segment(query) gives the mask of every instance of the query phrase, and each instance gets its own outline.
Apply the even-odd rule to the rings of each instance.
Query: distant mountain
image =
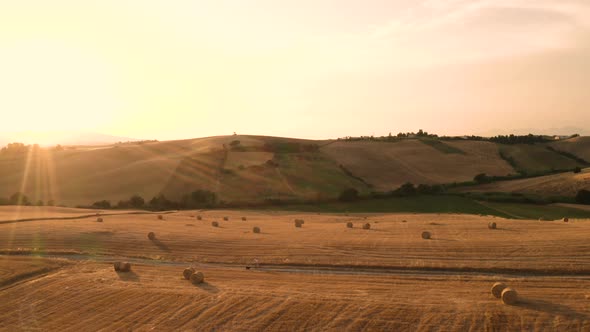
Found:
[[[12,142],[19,142],[27,144],[38,144],[42,146],[50,146],[59,144],[64,145],[102,145],[113,144],[118,142],[139,141],[137,139],[126,137],[115,136],[98,133],[69,131],[49,131],[45,132],[21,132],[5,134],[0,137],[0,147]]]
[[[485,137],[489,137],[499,135],[507,135],[511,134],[520,135],[526,135],[530,133],[536,135],[554,135],[567,136],[575,134],[579,134],[583,136],[587,136],[590,135],[590,130],[582,128],[570,126],[564,127],[557,127],[541,129],[537,128],[528,128],[506,129],[493,129],[488,131],[477,133],[476,135]]]

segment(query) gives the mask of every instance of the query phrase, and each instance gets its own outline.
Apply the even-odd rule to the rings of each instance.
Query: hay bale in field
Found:
[[[196,220],[202,220],[202,218],[199,214],[196,218],[198,219]]]
[[[561,220],[564,222],[569,222],[569,218],[565,217]]]
[[[199,284],[203,282],[204,282],[204,274],[201,272],[195,272],[190,275],[190,281],[194,284]]]
[[[248,219],[246,217],[242,217],[241,219],[242,221],[246,221]]]
[[[149,232],[148,235],[148,239],[153,241],[153,239],[154,241],[156,237],[154,232]]]
[[[99,217],[99,219],[98,217],[96,221],[99,222],[103,222],[103,218]]]
[[[362,227],[363,229],[368,230],[372,227],[371,226],[370,223],[365,223]]]
[[[494,222],[489,222],[488,224],[488,228],[491,229],[495,229],[497,228],[497,224]]]
[[[346,226],[348,227],[346,228],[353,228],[353,223],[351,222],[347,222]]]
[[[223,218],[224,221],[228,221],[230,219],[226,216],[224,217]]]
[[[425,232],[422,232],[421,237],[424,239],[430,239],[431,237],[431,233],[427,231],[423,231]]]
[[[192,274],[195,273],[195,269],[191,267],[187,268],[185,268],[183,272],[183,277],[187,280],[189,280]]]
[[[408,221],[406,220],[402,220],[402,223],[406,223]]]
[[[499,282],[495,282],[497,283],[494,283],[491,289],[491,292],[493,296],[497,298],[501,298],[502,291],[507,288],[507,285],[503,283]]]
[[[256,226],[254,227],[253,228],[253,233],[260,233],[260,228]]]
[[[213,227],[219,227],[219,223],[217,221],[213,221],[212,224]]]
[[[131,270],[131,264],[128,262],[121,262],[120,265],[120,271],[123,272],[130,272]]]
[[[163,215],[158,215],[157,218],[159,220],[163,220],[163,218],[164,220]]]
[[[509,287],[508,287],[503,290],[501,294],[501,298],[503,303],[508,305],[512,305],[518,302],[518,296],[517,292],[513,289]]]
[[[297,219],[295,219],[295,227],[301,228],[303,224],[303,220]]]
[[[120,272],[121,266],[121,262],[117,262],[119,261],[113,263],[114,269],[114,270],[118,272],[119,270]]]

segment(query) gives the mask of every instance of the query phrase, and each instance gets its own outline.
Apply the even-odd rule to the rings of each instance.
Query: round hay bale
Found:
[[[406,223],[408,221],[406,220],[402,220],[402,223]]]
[[[362,227],[363,229],[368,230],[372,227],[371,226],[370,223],[365,223]]]
[[[303,224],[303,220],[297,219],[296,219],[294,223],[295,223],[295,227],[301,228]]]
[[[353,223],[351,222],[347,222],[346,226],[348,227],[346,228],[353,228]]]
[[[198,219],[196,220],[202,220],[202,218],[199,214],[196,218]]]
[[[494,283],[491,289],[491,292],[493,296],[497,298],[501,298],[502,292],[503,290],[507,288],[507,285],[503,283],[499,282],[495,282],[497,283]]]
[[[190,275],[190,281],[194,284],[199,284],[203,282],[204,282],[204,274],[201,272],[195,272]]]
[[[422,232],[421,237],[424,239],[430,239],[431,237],[431,233],[427,231],[423,231],[425,232]]]
[[[96,221],[99,222],[103,222],[103,218],[99,217],[99,219],[98,217]]]
[[[114,270],[118,272],[119,271],[121,270],[121,262],[117,262],[119,261],[115,262],[114,261],[113,267],[114,265]]]
[[[155,240],[156,237],[154,232],[149,232],[148,235],[148,239],[151,240]]]
[[[226,216],[224,217],[223,218],[224,221],[228,221],[230,219]]]
[[[248,219],[245,217],[240,218],[243,220],[241,221],[245,221]]]
[[[508,287],[503,290],[501,294],[501,298],[503,303],[508,305],[512,305],[518,302],[518,296],[517,292],[513,289],[509,287]]]
[[[120,271],[123,272],[127,272],[131,271],[131,264],[128,262],[124,262],[120,263]]]
[[[253,233],[260,233],[260,228],[256,226],[254,227],[253,228]]]
[[[164,220],[163,215],[158,215],[157,218],[159,220],[163,220],[163,218]]]
[[[189,280],[192,274],[195,273],[195,269],[191,267],[187,268],[185,268],[183,272],[183,277],[187,280]]]
[[[495,222],[492,222],[488,223],[488,228],[491,229],[495,229],[497,228],[497,224]]]
[[[219,223],[217,221],[213,221],[212,224],[213,227],[219,227]]]
[[[561,220],[564,222],[569,222],[569,218],[565,217]]]

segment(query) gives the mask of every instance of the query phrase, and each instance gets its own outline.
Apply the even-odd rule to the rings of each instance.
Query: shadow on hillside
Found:
[[[170,252],[170,250],[168,246],[163,243],[159,240],[157,239],[152,240],[152,242],[161,250],[168,252]]]
[[[574,310],[567,306],[546,301],[537,299],[521,298],[515,306],[532,310],[539,311],[551,314],[558,314],[567,316],[572,318],[585,319],[590,318],[587,314],[578,312]]]
[[[219,291],[219,289],[215,286],[207,282],[203,282],[203,283],[195,285],[197,287],[206,291],[210,293],[218,293]]]
[[[118,271],[116,272],[118,276],[122,281],[134,282],[138,282],[141,280],[140,279],[139,275],[132,271],[126,272],[122,272]]]

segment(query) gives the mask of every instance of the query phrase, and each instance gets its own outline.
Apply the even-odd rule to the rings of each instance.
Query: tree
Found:
[[[140,196],[136,194],[137,195],[133,195],[129,200],[129,206],[133,207],[134,208],[143,208],[145,204],[145,200]]]
[[[408,196],[416,194],[416,189],[413,183],[407,182],[394,191],[393,193],[399,195],[404,196]]]
[[[31,204],[28,197],[24,194],[19,192],[15,193],[9,198],[10,205],[29,205]]]
[[[576,196],[576,202],[582,204],[586,204],[590,205],[590,191],[582,189],[583,190],[579,190]]]
[[[103,201],[98,201],[93,203],[92,206],[93,208],[104,209],[109,209],[111,208],[111,204],[110,201],[106,200],[101,200]],[[49,204],[49,203],[53,203],[53,200],[49,200],[51,201],[48,201],[48,206]]]
[[[358,191],[354,188],[349,188],[342,190],[340,194],[338,199],[341,201],[346,202],[350,202],[358,200]]]
[[[489,177],[484,173],[479,173],[481,174],[477,174],[474,178],[474,181],[480,184],[487,183],[491,182],[491,178]]]

